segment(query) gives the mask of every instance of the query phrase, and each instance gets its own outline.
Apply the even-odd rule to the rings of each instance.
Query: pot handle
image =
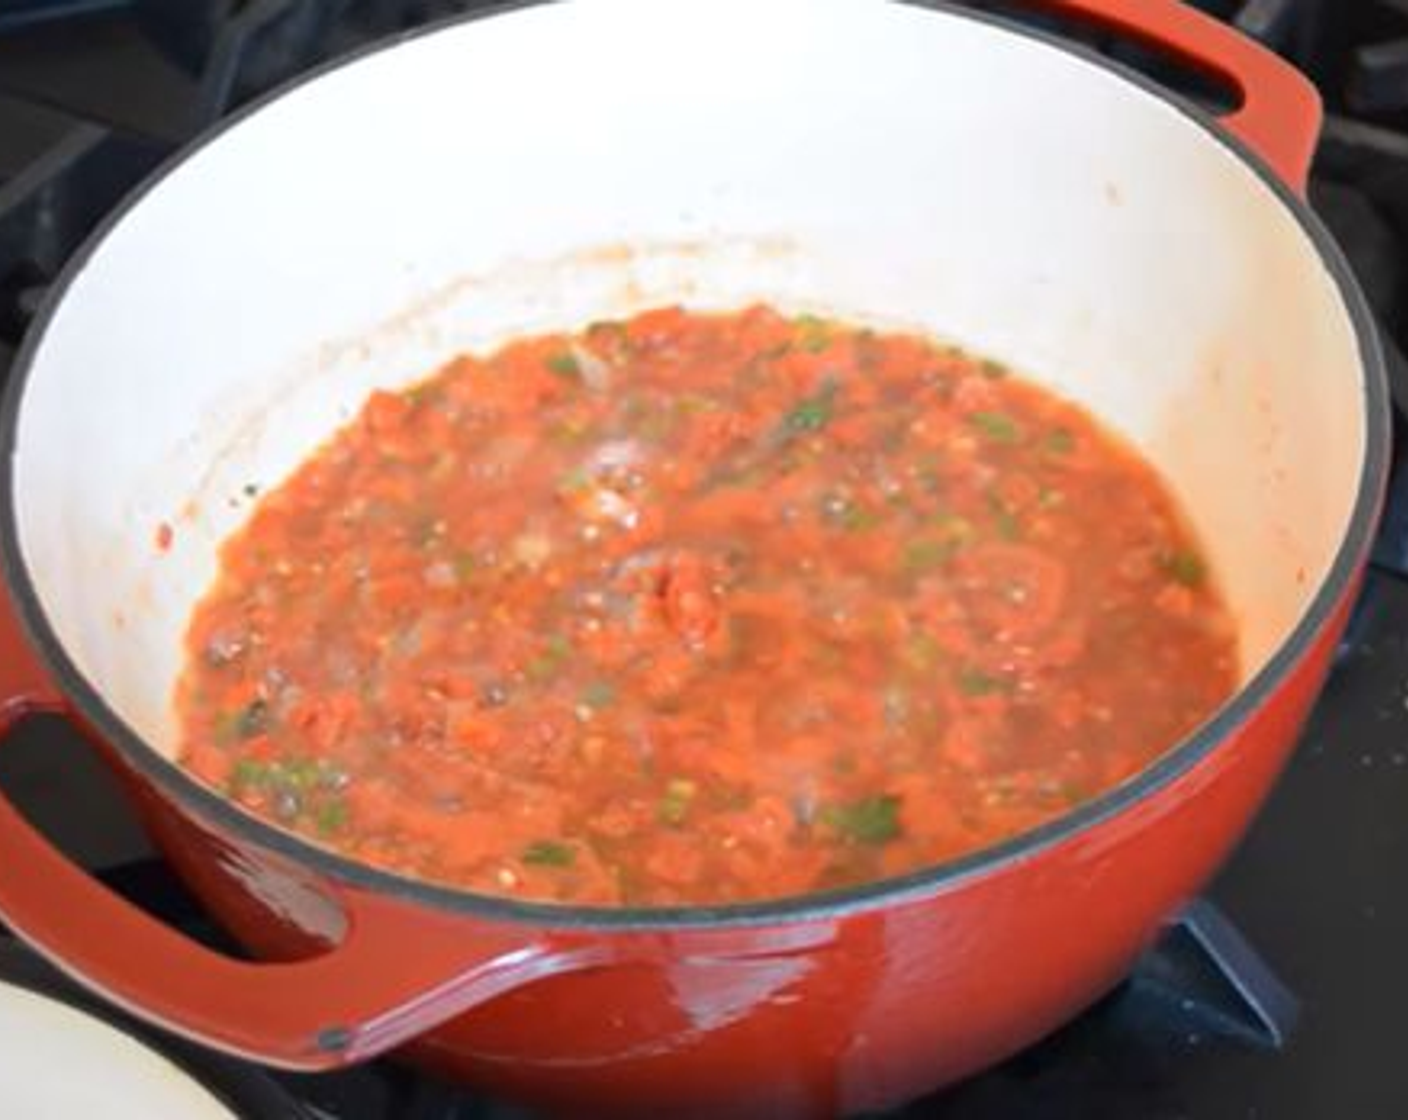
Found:
[[[1242,97],[1242,105],[1220,119],[1223,127],[1255,151],[1294,192],[1303,196],[1322,120],[1321,99],[1314,85],[1297,69],[1270,50],[1222,22],[1178,0],[1026,0],[1030,4],[1090,25],[1116,32],[1170,54],[1197,69],[1231,85]]]
[[[236,960],[203,947],[131,905],[65,858],[0,794],[0,918],[55,965],[121,1007],[195,1042],[271,1066],[304,1071],[329,1070],[383,1053],[469,1009],[534,980],[600,962],[591,949],[511,927],[420,908],[411,932],[396,900],[344,885],[335,894],[346,918],[346,935],[323,955],[295,962],[261,963]],[[18,719],[33,712],[64,712],[67,707],[34,656],[0,587],[0,748]]]

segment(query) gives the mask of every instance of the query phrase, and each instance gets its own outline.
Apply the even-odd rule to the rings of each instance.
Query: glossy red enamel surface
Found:
[[[1319,94],[1312,83],[1266,48],[1212,17],[1185,4],[1161,0],[1031,0],[1032,6],[1046,8],[1102,28],[1118,30],[1227,84],[1242,102],[1220,122],[1262,158],[1282,180],[1299,193],[1304,191],[1320,128],[1322,112]]]
[[[748,927],[599,932],[507,925],[349,887],[209,823],[127,769],[153,833],[211,910],[258,955],[295,964],[265,967],[223,962],[94,900],[22,839],[22,826],[0,811],[0,843],[38,874],[0,877],[0,911],[44,920],[45,929],[23,930],[90,983],[121,975],[108,994],[205,1040],[293,1065],[331,1064],[355,1058],[481,999],[488,1002],[419,1038],[406,1055],[473,1083],[572,1113],[656,1115],[666,1102],[692,1101],[697,1115],[819,1116],[893,1104],[976,1070],[1030,1043],[1109,989],[1179,904],[1193,894],[1236,841],[1279,771],[1327,668],[1344,605],[1275,697],[1202,763],[1162,790],[1081,835],[948,887],[849,914]],[[343,1051],[313,1056],[317,1041],[375,1005],[482,962],[485,954],[505,962],[496,973],[446,984],[399,1013],[367,1024]],[[6,663],[24,652],[10,640]],[[347,938],[348,924],[370,936]]]
[[[59,704],[59,694],[32,651],[15,614],[10,608],[4,591],[0,588],[0,737],[17,720],[35,711],[56,708]]]
[[[665,1106],[692,1101],[694,1115],[821,1116],[893,1105],[974,1071],[1036,1040],[1115,985],[1168,916],[1199,889],[1241,834],[1285,761],[1334,650],[1334,630],[1327,627],[1277,695],[1208,758],[1172,784],[1084,834],[947,889],[833,919],[770,923],[757,928],[687,929],[599,934],[606,951],[580,969],[524,985],[426,1035],[406,1055],[462,1080],[573,1115],[658,1115]],[[154,799],[151,821],[167,850],[222,921],[262,954],[280,959],[306,955],[335,935],[336,915],[309,901],[331,888],[251,847],[202,829],[163,799]],[[413,904],[389,902],[415,935],[457,920]],[[565,945],[583,935],[557,930]],[[460,919],[467,937],[481,925]]]

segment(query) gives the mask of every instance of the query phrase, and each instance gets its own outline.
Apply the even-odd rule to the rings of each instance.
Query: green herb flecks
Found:
[[[849,842],[871,846],[883,845],[899,837],[902,833],[900,818],[901,801],[897,796],[885,794],[865,798],[843,805],[825,807],[819,815],[819,819]]]
[[[348,808],[346,802],[340,799],[334,798],[325,801],[316,808],[313,815],[314,825],[319,835],[325,837],[335,836],[345,829],[348,819]]]
[[[972,521],[953,513],[939,513],[921,536],[905,544],[900,560],[905,572],[915,575],[932,571],[945,565],[973,540],[974,530]]]
[[[1043,449],[1051,455],[1062,456],[1070,454],[1075,449],[1075,437],[1069,430],[1062,428],[1057,428],[1048,432],[1042,442]]]
[[[675,429],[680,416],[673,407],[665,403],[658,407],[645,412],[637,426],[637,430],[642,438],[653,443],[658,443],[668,439]]]
[[[470,581],[479,569],[479,560],[473,552],[461,551],[454,557],[453,566],[456,577],[461,583]]]
[[[532,843],[522,852],[522,860],[524,864],[537,867],[566,868],[574,865],[576,853],[572,846],[564,842],[556,840],[540,840]]]
[[[722,411],[724,406],[721,402],[711,397],[696,393],[687,393],[682,395],[674,401],[674,408],[677,413],[684,416],[694,416]]]
[[[579,696],[580,703],[594,710],[598,711],[609,707],[614,703],[617,694],[616,689],[609,681],[595,681],[585,686]]]
[[[962,516],[947,512],[942,512],[934,516],[933,522],[934,530],[941,539],[952,542],[960,548],[970,543],[976,534],[976,529],[971,521]]]
[[[295,790],[304,791],[335,785],[339,779],[339,772],[336,766],[324,760],[318,759],[299,758],[283,760],[275,766],[273,776],[276,783]]]
[[[535,682],[543,683],[553,678],[571,656],[572,650],[571,644],[567,637],[561,634],[554,634],[547,640],[546,647],[541,654],[528,663],[526,670],[528,677]]]
[[[239,739],[238,729],[241,711],[224,711],[216,714],[212,720],[211,733],[216,744],[223,747],[228,747],[236,743]]]
[[[547,426],[546,433],[554,443],[572,446],[578,445],[588,440],[594,433],[589,422],[578,416],[567,415],[555,420]]]
[[[577,466],[565,472],[561,477],[557,486],[559,493],[569,494],[578,493],[591,489],[594,481],[592,472],[587,467]]]
[[[697,783],[687,779],[677,778],[669,782],[658,806],[658,816],[662,823],[676,827],[682,824],[686,818],[698,791]]]
[[[828,378],[815,394],[799,403],[784,417],[783,426],[786,431],[793,434],[817,432],[823,430],[833,418],[838,387],[834,380]]]
[[[431,379],[412,386],[405,391],[405,397],[414,408],[434,403],[441,394],[443,386],[437,379]]]
[[[346,785],[347,774],[335,764],[326,760],[301,757],[286,757],[268,761],[242,757],[234,765],[228,783],[231,791],[237,794],[249,791],[305,793],[321,791],[335,791]]]
[[[587,337],[593,341],[607,342],[622,348],[629,347],[629,333],[625,324],[618,320],[598,320],[591,323],[587,328]]]
[[[958,552],[961,544],[958,540],[946,537],[927,537],[909,541],[904,545],[901,555],[901,565],[904,572],[911,575],[918,575],[933,571],[946,565]]]
[[[1068,781],[1060,785],[1059,797],[1070,807],[1075,807],[1091,799],[1095,794],[1084,784]]]
[[[878,512],[860,504],[853,504],[840,516],[839,523],[842,528],[849,532],[866,532],[879,526],[883,521],[882,515]]]
[[[966,666],[959,671],[956,682],[960,692],[966,697],[979,698],[1004,694],[1011,691],[1011,683],[1004,678],[990,674],[974,666]]]
[[[549,371],[559,377],[569,380],[579,380],[581,375],[580,363],[572,353],[564,350],[553,353],[546,358],[545,363]]]
[[[875,528],[883,522],[882,513],[843,494],[834,494],[825,498],[821,504],[821,518],[831,525],[849,532],[864,532]]]
[[[1023,439],[1023,430],[1016,420],[1004,413],[993,411],[980,411],[970,415],[968,419],[970,424],[980,433],[992,442],[1008,445],[1015,445]]]
[[[801,349],[809,353],[819,353],[829,348],[835,337],[835,328],[827,321],[814,315],[802,315],[793,322],[797,333],[797,343]]]
[[[1004,541],[1011,542],[1019,540],[1022,535],[1022,525],[1019,518],[995,492],[989,492],[987,499],[997,534]]]
[[[245,791],[263,788],[267,781],[271,764],[248,758],[242,758],[236,761],[228,779],[228,785],[232,793],[238,794]]]
[[[1205,584],[1207,576],[1207,566],[1200,556],[1190,550],[1181,549],[1163,552],[1159,558],[1159,566],[1168,577],[1180,585],[1192,589],[1197,589]]]
[[[909,636],[903,647],[902,656],[907,666],[918,672],[928,672],[935,668],[943,658],[943,648],[933,636],[924,632],[918,632]]]

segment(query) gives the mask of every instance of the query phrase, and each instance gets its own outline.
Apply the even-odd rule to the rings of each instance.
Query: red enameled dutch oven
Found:
[[[225,125],[159,173],[88,245],[49,299],[10,382],[3,423],[3,562],[13,615],[0,622],[0,726],[36,711],[61,711],[90,731],[172,862],[259,963],[217,957],[104,892],[0,801],[0,916],[40,951],[117,1004],[211,1046],[291,1069],[333,1068],[393,1049],[489,1090],[581,1114],[822,1115],[892,1106],[1023,1048],[1105,993],[1230,851],[1288,757],[1351,606],[1379,508],[1388,449],[1387,394],[1369,316],[1338,252],[1301,198],[1320,113],[1313,88],[1271,54],[1173,0],[1032,0],[1034,4],[1176,55],[1240,91],[1241,107],[1217,118],[1085,49],[947,4],[849,0],[576,0],[470,17],[324,70]],[[760,905],[662,911],[577,909],[478,897],[362,867],[253,819],[172,763],[171,693],[190,607],[213,576],[216,546],[247,513],[244,485],[277,483],[376,386],[405,383],[462,349],[670,302],[727,309],[754,300],[927,329],[1004,360],[1086,405],[1134,439],[1165,472],[1201,533],[1238,619],[1246,672],[1236,699],[1136,778],[1049,825],[962,861],[860,888]],[[152,543],[161,521],[175,527],[169,550]]]

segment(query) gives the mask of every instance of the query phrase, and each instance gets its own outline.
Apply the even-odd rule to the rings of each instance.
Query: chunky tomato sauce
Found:
[[[753,900],[846,885],[933,865],[1048,821],[1137,772],[1203,720],[1236,686],[1234,627],[1177,508],[1149,465],[1080,410],[983,361],[924,339],[756,308],[723,316],[664,309],[578,333],[521,340],[488,358],[463,357],[409,392],[374,394],[358,418],[258,505],[246,527],[224,546],[220,578],[192,619],[188,667],[178,690],[185,764],[252,811],[375,866],[488,892],[545,900],[648,905]]]

